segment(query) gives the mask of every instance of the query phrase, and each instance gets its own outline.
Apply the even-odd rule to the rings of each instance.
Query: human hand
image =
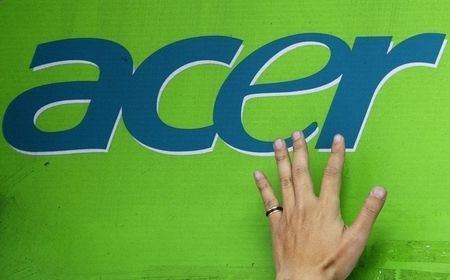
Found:
[[[344,279],[351,273],[364,249],[373,224],[382,208],[386,197],[386,191],[381,187],[376,187],[372,189],[354,223],[350,226],[346,226],[341,218],[340,203],[341,176],[344,162],[345,148],[344,138],[339,134],[334,137],[331,153],[324,172],[319,198],[314,194],[312,180],[310,176],[308,164],[308,154],[306,142],[301,132],[294,132],[292,136],[293,144],[293,156],[291,164],[285,142],[280,139],[274,142],[274,147],[283,198],[283,211],[268,211],[272,234],[273,257],[275,266],[277,280],[287,280]],[[260,191],[266,211],[280,205],[268,180],[260,170],[254,173],[256,183]]]

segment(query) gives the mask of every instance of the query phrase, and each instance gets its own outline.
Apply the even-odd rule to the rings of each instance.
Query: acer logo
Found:
[[[375,97],[385,82],[396,73],[407,68],[419,66],[436,67],[446,44],[445,34],[427,33],[413,36],[394,46],[391,37],[356,37],[352,47],[339,38],[328,34],[308,33],[284,37],[262,46],[236,65],[235,61],[243,46],[242,40],[224,36],[208,36],[185,39],[165,46],[153,53],[134,71],[132,56],[123,46],[108,40],[88,38],[62,40],[38,45],[30,67],[36,71],[64,64],[89,64],[99,68],[100,75],[97,81],[84,81],[57,83],[39,86],[21,93],[9,105],[3,118],[3,132],[6,139],[14,149],[27,154],[58,154],[108,151],[118,120],[122,117],[129,132],[140,144],[156,152],[179,155],[205,153],[213,150],[215,142],[218,136],[232,148],[240,152],[256,155],[272,155],[272,142],[257,140],[245,131],[242,121],[245,104],[249,99],[271,96],[314,94],[337,84],[337,89],[317,141],[316,150],[330,150],[333,136],[337,133],[344,135],[349,152],[356,149]],[[159,100],[167,84],[183,70],[205,64],[218,64],[232,69],[220,88],[214,105],[213,124],[193,129],[185,129],[169,126],[160,119],[158,112]],[[310,45],[318,45],[329,49],[331,55],[327,64],[318,72],[300,79],[275,83],[257,84],[258,78],[275,60],[292,50]],[[82,121],[75,127],[64,131],[46,132],[37,129],[36,122],[41,113],[54,106],[81,102],[90,104]],[[318,123],[313,120],[303,131],[308,141],[319,132]],[[286,138],[287,146],[292,147],[292,139]],[[298,117],[308,119],[308,114]]]

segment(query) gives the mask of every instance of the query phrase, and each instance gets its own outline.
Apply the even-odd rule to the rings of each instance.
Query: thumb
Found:
[[[367,242],[371,229],[384,204],[385,199],[387,194],[384,188],[380,187],[374,187],[366,199],[366,200],[358,216],[353,224],[344,232],[347,237],[347,242],[344,242],[342,257],[340,259],[342,271],[340,271],[341,279],[345,279],[350,274],[363,251]]]
[[[367,198],[359,214],[351,228],[356,231],[356,235],[364,237],[363,240],[367,240],[373,225],[384,204],[387,194],[386,190],[382,187],[374,187]]]

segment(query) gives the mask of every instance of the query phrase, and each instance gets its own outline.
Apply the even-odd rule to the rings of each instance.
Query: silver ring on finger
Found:
[[[274,206],[272,207],[267,210],[265,215],[268,217],[270,215],[276,212],[281,212],[283,211],[283,207],[279,206]]]

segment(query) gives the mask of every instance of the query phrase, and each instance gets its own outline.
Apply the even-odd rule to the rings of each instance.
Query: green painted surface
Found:
[[[213,152],[194,156],[171,156],[156,153],[138,145],[120,121],[108,153],[55,156],[28,156],[15,151],[0,136],[0,279],[273,279],[269,229],[251,174],[254,169],[264,169],[275,183],[276,173],[273,158],[244,155],[232,150],[219,139]],[[244,48],[237,62],[264,44],[287,35],[309,32],[329,33],[341,38],[351,45],[356,36],[393,35],[395,43],[422,32],[450,33],[450,2],[446,1],[198,1],[4,1],[0,2],[0,122],[7,106],[19,93],[40,85],[69,80],[96,80],[98,73],[94,68],[84,65],[61,66],[35,72],[28,68],[36,46],[41,43],[68,38],[89,37],[109,39],[125,46],[131,53],[136,67],[154,51],[177,40],[203,35],[228,35],[244,40]],[[450,279],[450,147],[447,143],[450,124],[450,62],[447,49],[437,68],[411,68],[397,74],[386,83],[376,99],[356,152],[347,155],[342,196],[344,219],[350,224],[371,186],[382,183],[389,191],[389,199],[375,227],[368,247],[351,279]],[[161,100],[160,114],[163,120],[176,127],[196,127],[211,124],[214,101],[221,84],[231,70],[220,66],[202,66],[184,71],[169,84]],[[244,115],[244,126],[255,138],[269,140],[284,136],[316,119],[322,125],[335,91],[335,87],[318,94],[299,96],[255,99],[248,102]],[[324,65],[329,54],[318,46],[296,50],[279,59],[264,74],[258,82],[287,80],[313,73]],[[73,127],[81,120],[86,109],[82,104],[50,109],[38,121],[39,128],[50,131]],[[321,174],[327,155],[310,148],[315,184],[319,185]]]

